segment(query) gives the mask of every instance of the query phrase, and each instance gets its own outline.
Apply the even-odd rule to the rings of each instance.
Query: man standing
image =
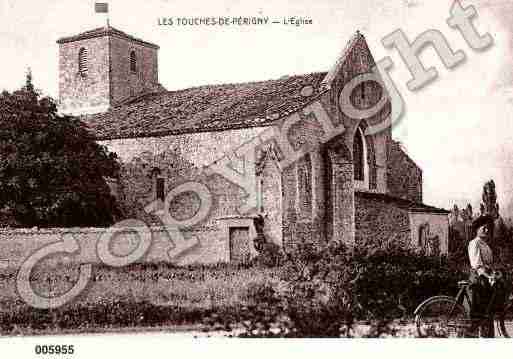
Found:
[[[492,270],[493,260],[493,255],[490,246],[486,243],[490,236],[490,231],[488,225],[482,225],[477,231],[476,238],[469,242],[468,249],[468,253],[471,267],[470,280],[471,284],[472,298],[470,314],[472,321],[472,332],[476,331],[479,326],[481,330],[481,336],[488,337],[494,337],[493,322],[489,317],[488,308],[491,301],[493,290],[491,284],[496,279]]]

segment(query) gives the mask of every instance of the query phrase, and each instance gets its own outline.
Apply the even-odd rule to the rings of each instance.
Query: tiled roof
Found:
[[[376,200],[395,205],[395,206],[414,212],[421,212],[443,214],[449,214],[450,211],[421,203],[418,203],[408,200],[392,196],[388,194],[368,192],[358,191],[355,193],[355,197],[366,199]]]
[[[155,91],[118,104],[105,113],[82,116],[82,118],[90,127],[97,139],[110,139],[165,136],[175,134],[245,128],[269,125],[303,108],[329,90],[331,83],[340,70],[341,65],[346,61],[347,55],[359,41],[366,41],[361,33],[356,32],[349,41],[330,72],[321,72],[302,75],[287,76],[274,80],[246,83],[203,86],[176,91]],[[89,32],[77,36],[89,36]]]
[[[147,94],[111,108],[108,112],[82,116],[82,120],[90,127],[97,139],[109,139],[164,136],[174,134],[244,128],[268,125],[304,107],[318,97],[323,91],[320,85],[327,73],[322,72],[303,75],[288,76],[275,80],[245,83],[204,86],[175,91],[165,91]]]
[[[97,28],[80,33],[76,35],[61,38],[57,40],[59,44],[98,37],[110,35],[122,38],[142,44],[156,49],[160,49],[158,45],[142,40],[127,34],[124,32],[110,26],[103,27]]]

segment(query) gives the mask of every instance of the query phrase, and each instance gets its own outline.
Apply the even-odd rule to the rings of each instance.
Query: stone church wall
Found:
[[[392,203],[388,203],[382,200],[369,198],[357,194],[355,197],[355,222],[356,232],[355,234],[357,243],[367,242],[374,243],[383,243],[392,240],[400,243],[409,244],[411,236],[409,215],[408,210],[398,207]]]
[[[282,193],[283,189],[282,182],[282,175],[276,163],[268,161],[265,165],[260,177],[262,189],[261,210],[265,215],[265,221],[264,232],[266,239],[280,246],[283,246],[283,235],[282,230],[283,226],[282,209]]]
[[[348,106],[348,103],[340,103],[339,97],[342,90],[348,82],[360,75],[372,72],[375,62],[363,37],[358,37],[352,48],[334,67],[328,76],[332,76],[331,88],[327,99],[322,100],[335,125],[341,125],[345,126],[345,131],[335,143],[331,143],[327,147],[338,148],[336,155],[328,156],[330,164],[325,162],[327,166],[326,191],[331,191],[326,198],[328,225],[326,229],[328,239],[341,239],[345,242],[355,242],[357,213],[353,210],[356,206],[354,192],[355,186],[352,155],[354,136],[359,126],[364,129],[385,122],[391,112],[391,105],[389,101],[372,116],[364,120],[357,120],[349,117],[342,111],[341,106]],[[391,138],[391,129],[389,128],[366,138],[367,146],[373,156],[366,159],[369,167],[369,187],[361,190],[382,193],[387,193],[387,173],[386,168],[387,154],[386,147]],[[371,81],[367,81],[356,87],[349,99],[351,106],[361,109],[371,108],[384,96],[389,96],[382,88]]]
[[[228,156],[233,162],[233,166],[243,174],[245,165],[241,154],[233,155],[245,144],[262,134],[266,127],[249,129],[188,134],[154,138],[120,139],[100,142],[119,155],[123,164],[122,180],[120,184],[121,192],[118,197],[122,197],[126,207],[137,218],[142,218],[143,208],[155,200],[155,182],[158,177],[164,178],[166,192],[188,181],[197,179],[206,184],[213,195],[212,208],[208,216],[201,224],[223,230],[220,226],[228,221],[227,217],[240,215],[238,208],[247,200],[245,191],[219,174],[206,175],[202,169]],[[262,193],[260,198],[266,220],[265,230],[275,243],[288,248],[299,242],[311,240],[317,242],[326,239],[326,203],[328,199],[326,192],[326,185],[335,188],[337,201],[330,208],[337,213],[331,216],[337,220],[331,231],[345,234],[344,238],[351,242],[354,229],[354,213],[348,209],[353,205],[353,175],[350,155],[346,150],[344,163],[338,163],[335,172],[326,174],[324,150],[317,148],[282,169],[279,164],[267,166],[260,179]],[[317,143],[324,134],[321,123],[299,110],[299,120],[290,127],[286,135],[294,151],[298,151],[303,145]],[[171,203],[170,211],[173,218],[192,217],[200,205],[195,197],[184,195]],[[278,158],[276,162],[283,160],[279,146],[274,143]],[[338,141],[344,141],[344,137],[340,135]],[[221,225],[218,219],[226,219]]]
[[[220,163],[228,156],[231,160],[232,171],[236,171],[244,176],[251,176],[257,182],[252,167],[256,158],[249,159],[244,155],[245,147],[250,152],[253,147],[247,145],[256,139],[266,128],[254,128],[249,129],[213,132],[207,132],[152,138],[123,139],[102,141],[101,144],[107,146],[109,150],[118,154],[122,164],[122,173],[117,196],[129,218],[139,219],[156,226],[164,223],[147,207],[157,199],[156,182],[158,178],[163,180],[166,194],[176,188],[190,182],[199,182],[207,187],[212,199],[211,206],[206,217],[192,225],[183,228],[196,232],[201,245],[216,241],[221,248],[226,245],[228,231],[224,227],[238,218],[240,223],[251,223],[250,234],[255,232],[250,217],[251,213],[244,213],[241,208],[248,200],[246,190],[227,179],[224,175],[205,169],[214,163]],[[280,245],[282,244],[281,207],[281,173],[273,163],[265,166],[261,184],[263,188],[258,198],[266,216],[264,230],[269,239]],[[197,194],[191,191],[184,191],[175,196],[169,202],[169,214],[177,221],[184,221],[193,217],[205,203]],[[260,191],[255,186],[254,191]],[[254,214],[258,208],[254,208]]]
[[[263,128],[253,129],[212,132],[208,132],[151,138],[120,139],[103,141],[99,142],[117,154],[123,166],[120,187],[121,185],[124,202],[132,206],[141,209],[156,200],[155,183],[156,176],[164,179],[166,193],[184,183],[191,181],[205,182],[221,207],[211,213],[211,220],[218,216],[223,216],[237,213],[237,208],[244,203],[244,191],[238,186],[232,183],[219,174],[213,174],[207,177],[203,169],[226,156],[232,155],[234,167],[242,170],[244,166],[244,161],[242,157],[238,158],[232,154],[245,143],[257,137]]]
[[[348,116],[341,110],[340,105],[345,106],[349,105],[339,103],[339,95],[347,83],[362,74],[371,73],[375,65],[375,61],[365,41],[361,37],[353,47],[352,51],[348,54],[338,69],[338,73],[333,81],[328,104],[330,113],[335,123],[342,123],[346,129],[344,134],[346,147],[352,151],[354,136],[359,126],[363,129],[379,124],[384,123],[391,113],[391,104],[388,100],[379,111],[365,120],[356,120]],[[374,158],[368,158],[370,191],[383,193],[387,192],[387,143],[392,140],[391,127],[366,137],[367,146],[372,148]],[[388,93],[379,85],[371,81],[366,81],[354,88],[349,100],[353,108],[364,109],[372,108],[383,96],[388,97]],[[348,159],[352,162],[351,154]]]
[[[109,83],[108,42],[107,37],[98,37],[87,39],[59,45],[59,99],[61,103],[61,107],[64,112],[72,112],[80,110],[86,113],[88,109],[101,107],[106,108],[110,103]],[[79,50],[84,47],[87,51],[87,65],[88,67],[87,76],[82,76],[79,72]]]
[[[418,203],[422,203],[422,171],[409,157],[401,148],[399,143],[390,140],[389,147],[389,154],[387,172],[388,172],[387,181],[388,191],[390,195],[412,201]]]
[[[113,102],[115,103],[147,91],[157,85],[158,81],[158,50],[135,42],[113,36],[110,41],[112,68],[111,79],[112,83],[111,96]],[[130,69],[130,52],[133,50],[136,54],[136,73],[132,73]]]
[[[324,143],[318,148],[313,150],[282,169],[282,183],[283,203],[282,208],[283,238],[284,250],[291,250],[298,244],[304,242],[311,242],[318,243],[326,240],[328,221],[326,217],[331,206],[327,206],[328,199],[326,191],[327,187],[331,186],[330,180],[334,178],[331,173],[326,172],[326,159],[323,155]],[[325,134],[321,124],[316,118],[299,111],[298,114],[301,120],[291,126],[287,134],[291,147],[296,151],[313,144],[318,144],[320,140]],[[335,182],[339,184],[343,182],[346,187],[345,198],[351,199],[352,191],[352,182],[348,183],[342,178],[337,177]],[[329,116],[333,115],[328,105],[329,99],[326,94],[320,101],[323,108]],[[352,224],[350,220],[351,213],[344,211],[347,226]],[[337,140],[343,141],[343,136],[338,136]]]

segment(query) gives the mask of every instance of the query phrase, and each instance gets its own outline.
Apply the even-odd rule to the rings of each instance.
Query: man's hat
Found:
[[[488,215],[482,215],[475,219],[472,223],[472,229],[475,233],[477,230],[477,229],[483,226],[487,225],[492,226],[494,223],[494,219],[492,216]]]

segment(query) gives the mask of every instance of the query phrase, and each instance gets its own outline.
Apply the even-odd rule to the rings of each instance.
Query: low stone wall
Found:
[[[108,228],[62,228],[40,229],[0,229],[0,268],[17,268],[27,259],[44,248],[51,244],[65,241],[69,245],[74,243],[78,244],[79,249],[73,254],[52,251],[41,261],[41,265],[50,265],[72,263],[102,263],[98,251],[98,244],[102,237],[107,240],[110,254],[115,257],[133,256],[141,242],[141,237],[151,239],[151,243],[145,254],[137,257],[135,262],[169,262],[181,265],[200,263],[204,264],[220,262],[225,262],[229,260],[229,245],[228,240],[221,228],[215,227],[194,228],[193,230],[182,230],[183,240],[176,246],[176,235],[165,227],[121,227],[110,233]]]

